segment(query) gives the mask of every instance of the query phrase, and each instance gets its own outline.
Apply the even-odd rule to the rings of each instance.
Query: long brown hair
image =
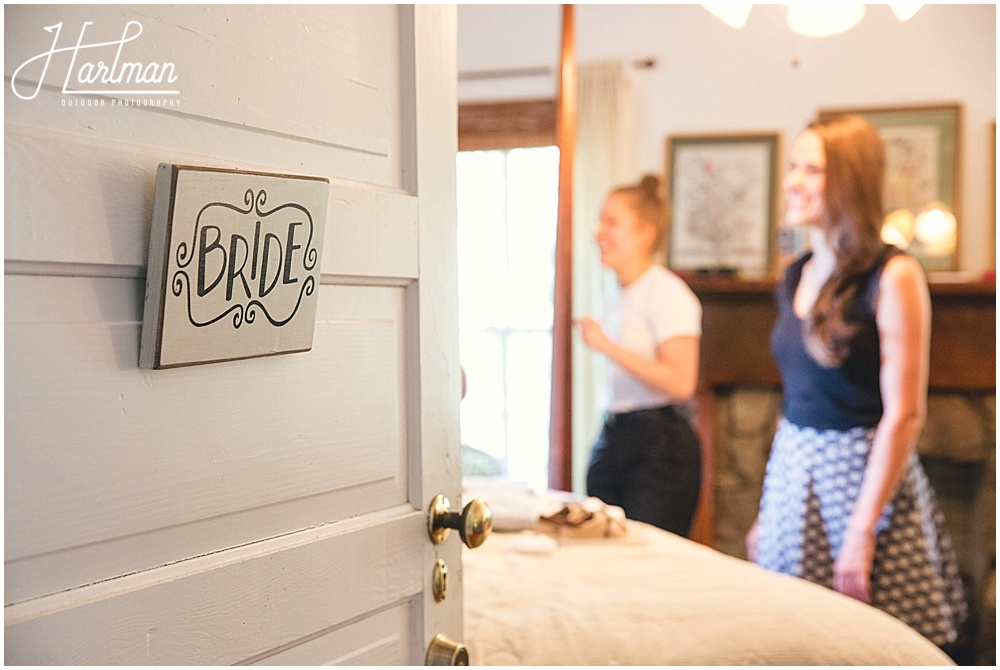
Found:
[[[659,177],[648,173],[637,184],[617,187],[611,191],[610,195],[623,195],[628,196],[630,205],[637,218],[645,223],[653,225],[656,233],[651,251],[654,256],[663,250],[666,230],[667,210],[665,199],[661,194],[661,185]]]
[[[858,280],[878,262],[885,248],[880,236],[883,213],[882,197],[885,166],[884,144],[875,128],[860,116],[848,115],[811,123],[808,129],[819,136],[823,144],[826,160],[823,227],[836,256],[836,263],[831,275],[821,288],[805,325],[807,351],[821,365],[832,367],[841,364],[848,354],[849,341],[858,328],[847,321],[847,310],[858,289]]]

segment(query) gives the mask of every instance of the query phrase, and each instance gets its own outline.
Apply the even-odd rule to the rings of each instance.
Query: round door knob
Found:
[[[469,657],[466,648],[462,645],[449,639],[439,633],[433,639],[428,647],[425,659],[425,665],[431,666],[438,665],[465,666],[469,666]]]
[[[441,494],[437,494],[431,502],[428,512],[428,530],[432,540],[436,544],[443,542],[447,537],[451,529],[458,530],[464,544],[471,549],[481,546],[491,531],[492,525],[492,514],[488,505],[480,499],[475,499],[469,502],[460,513],[451,512],[451,506],[449,500]]]

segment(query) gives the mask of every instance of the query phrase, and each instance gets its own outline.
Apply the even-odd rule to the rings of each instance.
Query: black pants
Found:
[[[699,443],[683,410],[673,407],[662,407],[609,416],[594,447],[587,477],[587,493],[611,505],[621,506],[628,518],[648,523],[685,537],[689,535],[700,491],[701,457]]]

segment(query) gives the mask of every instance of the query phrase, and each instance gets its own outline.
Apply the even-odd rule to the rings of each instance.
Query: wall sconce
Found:
[[[787,22],[792,30],[800,35],[814,37],[834,35],[847,31],[859,23],[865,14],[865,5],[852,3],[824,4],[803,3],[788,5]],[[744,28],[753,5],[749,3],[712,3],[702,5],[709,11],[736,30]],[[904,22],[910,18],[922,7],[923,3],[902,2],[888,4],[899,21]]]

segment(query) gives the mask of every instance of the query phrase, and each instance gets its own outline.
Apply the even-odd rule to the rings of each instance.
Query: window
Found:
[[[463,444],[483,451],[503,462],[510,477],[540,490],[548,486],[548,463],[554,261],[558,184],[558,149],[552,146],[506,150],[459,152],[457,156],[460,358],[467,377],[467,394],[461,404],[461,434]]]

